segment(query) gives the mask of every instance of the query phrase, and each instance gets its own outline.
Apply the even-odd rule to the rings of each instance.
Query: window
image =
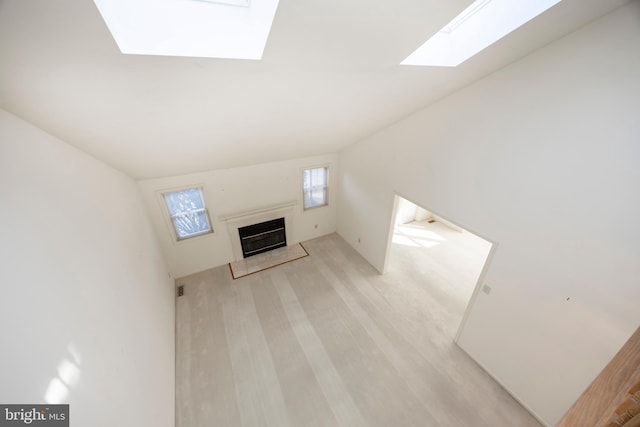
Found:
[[[203,200],[202,188],[190,188],[178,191],[165,193],[163,195],[176,235],[177,240],[181,240],[213,232]]]
[[[328,167],[322,167],[320,168],[307,169],[303,171],[303,200],[304,210],[327,205],[327,185]]]

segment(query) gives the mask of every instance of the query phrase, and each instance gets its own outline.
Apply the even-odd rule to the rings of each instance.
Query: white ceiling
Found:
[[[121,54],[92,0],[0,0],[0,106],[136,178],[158,177],[336,152],[364,137],[510,63],[627,2],[623,0],[565,0],[456,69],[400,66],[401,61],[468,5],[472,0],[281,0],[262,61],[142,56]]]

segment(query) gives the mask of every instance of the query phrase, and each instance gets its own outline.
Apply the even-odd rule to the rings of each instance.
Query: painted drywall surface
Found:
[[[434,217],[433,216],[430,212],[423,208],[418,206],[416,212],[415,220],[418,221],[424,221]]]
[[[2,296],[0,300],[0,334],[2,341],[0,356],[0,403],[52,403],[59,399],[70,404],[71,425],[104,427],[121,426],[174,426],[174,286],[135,184],[133,180],[0,109],[0,259],[2,263]]]
[[[336,231],[336,207],[338,183],[338,168],[337,155],[325,155],[315,157],[296,159],[237,168],[210,171],[186,175],[139,181],[140,190],[174,277],[181,277],[234,261],[234,256],[225,216],[288,202],[295,202],[292,233],[296,240],[300,242],[331,233]],[[172,189],[199,185],[203,187],[204,198],[215,233],[177,242],[171,233],[165,207],[161,197],[161,192]],[[329,202],[327,206],[304,211],[302,205],[302,171],[307,168],[329,166]],[[293,243],[288,236],[288,244]]]
[[[407,200],[402,198],[400,198],[398,202],[397,210],[396,214],[395,225],[404,224],[415,221],[417,213],[418,206]]]
[[[616,11],[351,147],[341,155],[341,185],[338,232],[377,268],[382,271],[395,192],[432,211],[499,244],[486,278],[492,294],[479,293],[458,343],[547,425],[553,425],[613,356],[640,323],[640,262],[640,168],[640,119],[640,2],[633,2]]]

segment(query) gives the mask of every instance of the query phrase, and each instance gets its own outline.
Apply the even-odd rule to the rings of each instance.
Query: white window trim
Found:
[[[208,207],[209,204],[205,196],[205,185],[201,183],[175,187],[158,190],[156,192],[157,199],[161,209],[163,219],[169,231],[173,244],[179,244],[215,234],[215,228],[212,219],[212,215],[210,210]],[[211,230],[182,238],[178,236],[174,226],[173,219],[175,217],[180,216],[180,214],[173,216],[170,213],[165,201],[164,194],[197,188],[200,190],[205,208],[197,211],[205,211],[207,218]]]
[[[300,169],[301,187],[301,208],[303,213],[319,209],[328,207],[330,203],[330,174],[331,164],[319,164],[321,165],[316,165],[304,167]],[[309,207],[305,207],[305,202],[304,173],[304,172],[308,170],[319,169],[322,168],[326,169],[326,185],[323,187],[326,189],[325,194],[325,204]],[[316,186],[311,189],[318,188],[324,188],[321,186]]]

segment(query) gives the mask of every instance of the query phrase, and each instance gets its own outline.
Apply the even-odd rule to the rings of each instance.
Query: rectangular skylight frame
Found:
[[[275,15],[279,0],[132,0],[93,0],[97,7],[122,53],[129,54],[261,60]]]
[[[561,1],[562,0],[477,0],[469,6],[404,60],[400,64],[405,65],[454,67],[459,65]]]

